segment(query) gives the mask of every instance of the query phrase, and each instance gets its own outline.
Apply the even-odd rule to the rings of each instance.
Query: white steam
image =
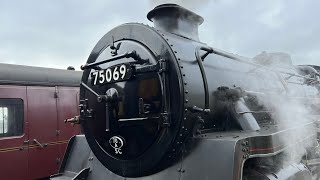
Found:
[[[306,153],[306,149],[313,145],[316,140],[315,124],[311,122],[315,121],[316,115],[320,113],[312,107],[314,106],[315,99],[319,99],[319,93],[314,86],[305,85],[305,79],[301,77],[295,77],[289,74],[292,73],[298,74],[293,65],[289,63],[280,65],[277,63],[273,64],[268,63],[268,68],[277,69],[281,71],[285,71],[285,73],[278,73],[272,72],[262,75],[264,79],[269,79],[264,82],[266,82],[265,87],[273,87],[276,83],[278,88],[282,86],[281,90],[266,92],[265,96],[258,97],[259,103],[268,109],[272,111],[272,119],[275,120],[280,130],[295,129],[291,133],[287,133],[280,139],[288,149],[285,153],[287,153],[287,159],[284,159],[284,165],[285,161],[292,162],[300,162]],[[309,128],[298,128],[310,123]],[[279,61],[276,57],[275,62]]]
[[[268,99],[263,99],[264,103],[269,105],[274,111],[272,118],[276,121],[278,125],[280,130],[285,129],[283,130],[294,129],[290,130],[282,136],[280,137],[283,144],[288,148],[284,151],[286,158],[282,160],[282,165],[285,165],[291,162],[300,163],[307,154],[307,149],[311,147],[315,143],[316,139],[316,133],[314,130],[314,125],[312,122],[311,111],[309,108],[310,106],[298,100],[293,100],[284,95],[274,95],[267,98]],[[309,123],[311,125],[306,128],[300,128]]]

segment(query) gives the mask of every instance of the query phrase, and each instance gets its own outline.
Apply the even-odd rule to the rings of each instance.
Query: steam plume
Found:
[[[320,114],[319,109],[312,108],[314,105],[314,98],[318,99],[319,93],[314,86],[308,86],[303,83],[305,80],[301,77],[288,77],[291,75],[276,75],[270,72],[270,73],[263,75],[265,80],[271,84],[266,84],[266,87],[274,87],[275,83],[284,87],[281,91],[276,91],[272,92],[270,90],[267,95],[262,97],[258,97],[260,104],[273,111],[272,116],[281,129],[289,129],[298,127],[304,124],[311,123],[310,129],[304,129],[287,134],[281,139],[286,146],[290,147],[294,144],[303,142],[299,147],[291,148],[289,153],[282,163],[284,164],[288,161],[300,162],[306,153],[306,149],[310,147],[316,140],[316,133],[313,129],[315,125],[310,122],[314,121],[314,115]],[[276,64],[277,68],[282,68],[289,73],[296,73],[294,67],[288,59],[284,59],[289,63],[282,64],[276,63],[267,63],[267,66],[274,66]],[[279,56],[273,58],[271,53],[269,58],[266,58],[271,62],[276,62],[280,61]],[[259,60],[265,63],[266,59],[257,59],[257,55],[255,60]],[[285,81],[280,84],[279,78],[283,79]],[[294,84],[292,83],[302,82],[301,84]],[[315,137],[314,139],[307,138],[308,137]],[[279,53],[274,53],[274,55],[279,55]],[[308,143],[305,139],[309,139]]]

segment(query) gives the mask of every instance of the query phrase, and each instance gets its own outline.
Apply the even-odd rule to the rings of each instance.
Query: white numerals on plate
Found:
[[[93,81],[93,85],[102,84],[107,82],[107,83],[115,81],[122,80],[126,77],[127,69],[126,65],[124,64],[119,67],[120,66],[116,66],[109,68],[105,70],[103,70],[92,72],[91,77],[92,75]]]

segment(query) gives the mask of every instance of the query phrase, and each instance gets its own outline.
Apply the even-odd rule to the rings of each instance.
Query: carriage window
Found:
[[[22,135],[23,133],[23,101],[20,99],[0,99],[0,137],[4,137]]]
[[[7,133],[8,129],[7,125],[8,125],[7,121],[8,115],[8,108],[6,107],[0,107],[0,133],[2,134]]]

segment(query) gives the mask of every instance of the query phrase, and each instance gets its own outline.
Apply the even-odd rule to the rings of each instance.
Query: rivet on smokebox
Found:
[[[186,99],[185,102],[188,103],[188,99]]]

